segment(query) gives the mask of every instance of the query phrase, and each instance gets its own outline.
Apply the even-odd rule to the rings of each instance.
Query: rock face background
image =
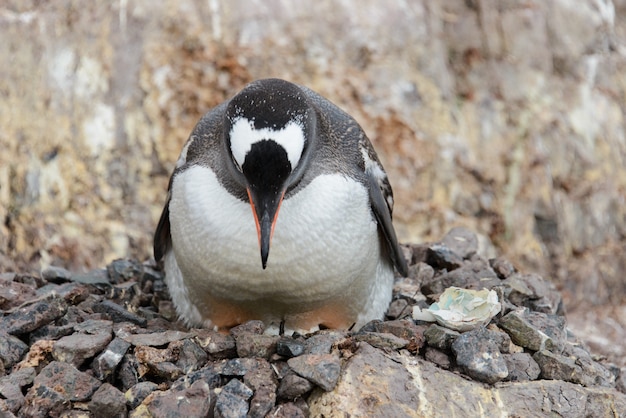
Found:
[[[463,225],[480,232],[483,255],[502,253],[525,271],[535,271],[554,280],[563,293],[568,307],[585,307],[584,314],[569,316],[573,325],[603,330],[592,343],[608,346],[602,338],[614,338],[626,321],[626,128],[626,0],[512,1],[508,2],[474,1],[319,1],[307,6],[285,1],[248,2],[243,0],[175,1],[122,0],[100,4],[71,1],[40,2],[8,0],[0,5],[0,128],[0,270],[34,269],[53,264],[79,270],[104,264],[114,258],[128,256],[145,259],[151,255],[151,236],[163,204],[168,177],[184,141],[201,114],[254,79],[275,76],[308,85],[356,116],[377,147],[394,186],[396,198],[395,221],[402,241],[419,242],[439,237],[453,225]],[[609,303],[599,310],[587,308]]]

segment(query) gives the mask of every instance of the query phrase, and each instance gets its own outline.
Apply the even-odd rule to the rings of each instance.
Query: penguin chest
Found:
[[[303,306],[338,297],[339,292],[353,292],[358,299],[366,299],[376,278],[376,271],[380,256],[380,245],[376,223],[371,212],[368,193],[365,187],[357,181],[338,174],[320,175],[298,193],[284,200],[277,218],[266,270],[262,268],[257,232],[250,204],[234,197],[221,185],[213,172],[205,167],[195,166],[178,174],[173,180],[170,207],[170,216],[172,243],[176,259],[190,296],[206,294],[216,299],[238,301],[265,301],[277,304],[299,303]]]

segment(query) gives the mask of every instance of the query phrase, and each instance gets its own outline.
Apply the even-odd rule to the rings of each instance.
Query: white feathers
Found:
[[[262,269],[256,229],[250,205],[232,196],[221,186],[214,173],[206,167],[194,166],[176,175],[172,188],[172,198],[169,206],[173,249],[176,257],[166,257],[166,277],[170,288],[184,288],[182,275],[188,292],[174,291],[172,295],[180,313],[188,322],[198,324],[201,317],[206,319],[207,296],[239,303],[257,300],[264,301],[262,306],[257,307],[260,318],[281,320],[278,316],[295,314],[304,306],[318,306],[329,300],[337,300],[357,311],[359,325],[372,319],[381,317],[390,300],[393,277],[392,266],[381,257],[377,226],[370,209],[367,190],[361,183],[341,175],[320,175],[304,189],[284,201],[278,216],[266,271]]]
[[[254,122],[244,117],[239,117],[233,123],[230,132],[230,144],[232,154],[237,164],[242,167],[246,156],[254,143],[264,140],[272,140],[280,145],[284,148],[293,169],[297,166],[303,151],[305,140],[302,125],[294,121],[289,122],[281,129],[276,130],[268,128],[258,129],[254,129]]]

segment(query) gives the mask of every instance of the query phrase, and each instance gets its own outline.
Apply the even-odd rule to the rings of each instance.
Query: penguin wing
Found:
[[[398,243],[395,231],[392,222],[392,214],[393,200],[392,191],[386,175],[377,161],[371,161],[366,164],[365,172],[368,184],[371,207],[385,241],[389,255],[397,271],[405,278],[408,274],[408,267],[402,251]]]
[[[169,214],[169,207],[171,196],[171,194],[168,187],[168,195],[155,232],[153,242],[154,257],[157,263],[164,257],[171,247],[170,223]],[[170,178],[170,188],[172,182]]]

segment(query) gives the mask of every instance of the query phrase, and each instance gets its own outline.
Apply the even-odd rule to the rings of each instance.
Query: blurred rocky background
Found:
[[[165,199],[168,178],[184,141],[201,115],[255,78],[280,77],[309,86],[354,115],[372,139],[391,178],[396,197],[395,222],[402,242],[421,242],[440,238],[451,226],[462,225],[480,233],[483,255],[503,254],[524,272],[536,272],[554,281],[564,295],[569,322],[589,344],[608,355],[625,357],[626,293],[626,0],[510,0],[318,1],[314,2],[225,0],[181,1],[120,0],[109,2],[3,0],[0,11],[0,271],[37,271],[51,264],[78,271],[101,266],[118,257],[150,258],[152,234]]]

